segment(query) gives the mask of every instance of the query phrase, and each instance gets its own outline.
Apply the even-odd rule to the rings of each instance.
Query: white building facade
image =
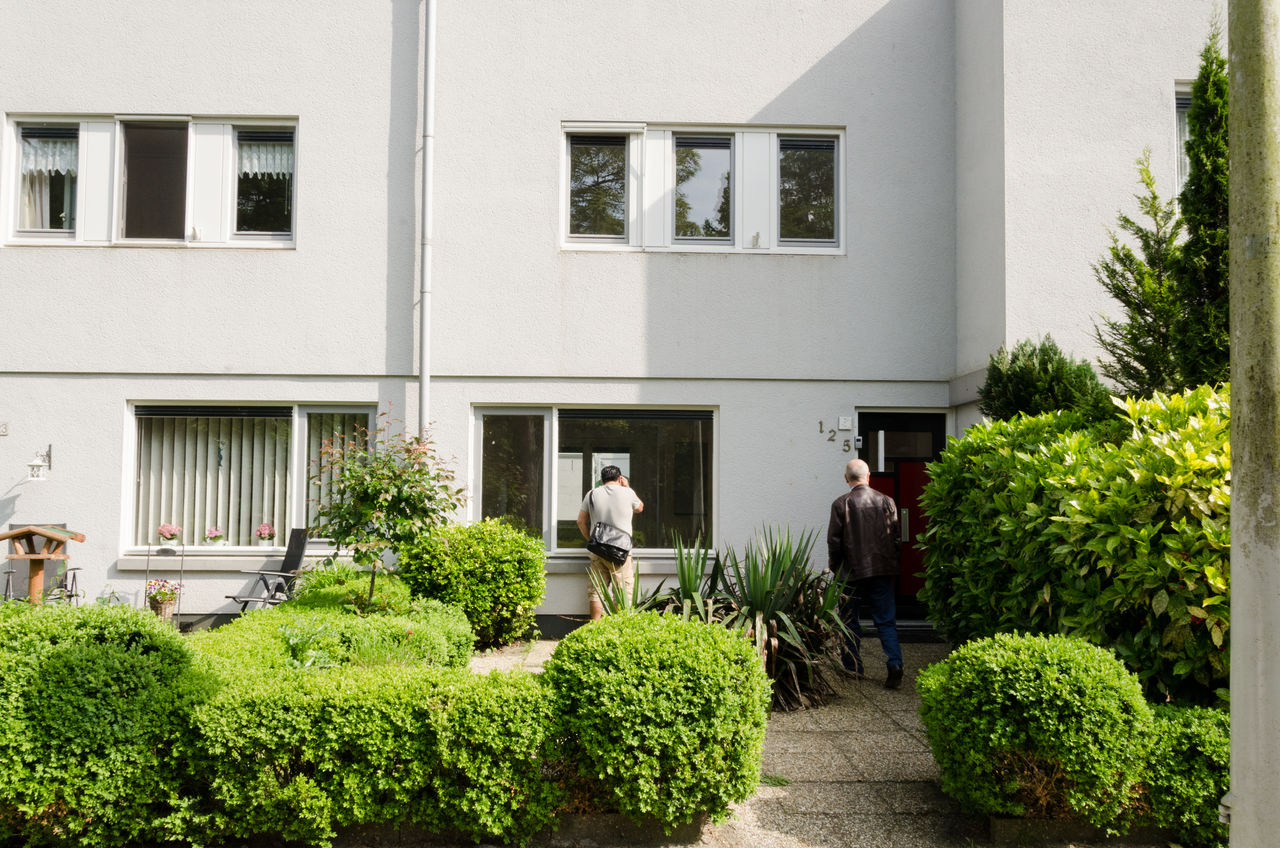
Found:
[[[1194,75],[1213,9],[1209,0],[1073,3],[1066,11],[1016,0],[648,3],[328,2],[307,6],[213,2],[180,8],[153,0],[34,7],[3,0],[0,33],[0,392],[0,526],[63,522],[87,537],[70,551],[84,595],[139,601],[144,575],[182,577],[184,614],[229,613],[251,570],[281,554],[257,540],[258,525],[271,524],[276,544],[311,519],[309,473],[323,439],[382,414],[431,431],[471,494],[465,520],[505,514],[543,536],[549,550],[547,614],[585,611],[584,553],[572,520],[601,465],[622,464],[648,508],[635,525],[650,582],[671,571],[671,533],[740,549],[762,525],[822,530],[846,460],[862,454],[906,510],[913,535],[924,463],[977,416],[974,400],[989,354],[1002,344],[1050,333],[1066,349],[1091,358],[1095,316],[1114,308],[1091,277],[1118,209],[1132,210],[1136,158],[1146,146],[1166,195],[1175,192],[1177,95]],[[157,554],[159,523],[184,526],[180,557]],[[35,453],[48,454],[46,480],[26,479]]]

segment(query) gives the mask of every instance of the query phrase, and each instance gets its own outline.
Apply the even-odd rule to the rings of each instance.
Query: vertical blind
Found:
[[[248,545],[256,543],[255,527],[264,522],[274,525],[278,544],[288,533],[290,414],[258,410],[195,416],[160,410],[150,414],[140,411],[137,417],[138,426],[134,544],[145,545],[159,541],[155,530],[162,522],[182,526],[181,542],[188,545],[203,542],[207,528],[222,527],[230,545]]]
[[[308,415],[308,433],[307,442],[308,472],[310,476],[307,503],[308,526],[314,527],[318,520],[318,506],[332,495],[334,475],[332,466],[333,452],[326,458],[323,450],[328,443],[340,455],[344,446],[354,442],[366,442],[368,437],[369,416],[366,412],[345,413],[312,413]]]

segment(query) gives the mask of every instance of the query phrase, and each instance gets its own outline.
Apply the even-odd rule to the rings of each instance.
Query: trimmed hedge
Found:
[[[955,643],[1003,632],[1067,633],[1110,648],[1140,677],[1151,699],[1206,703],[1229,697],[1229,401],[1227,392],[1204,387],[1186,394],[1127,402],[1116,422],[1091,426],[1069,413],[980,424],[950,444],[939,461],[932,464],[922,503],[931,523],[924,536],[926,583],[919,597],[929,605],[931,620]]]
[[[190,722],[193,705],[209,695],[211,682],[192,671],[192,653],[177,632],[148,612],[116,606],[95,606],[78,609],[52,604],[13,612],[20,604],[4,604],[0,616],[0,844],[101,846],[122,845],[138,840],[160,840],[183,830],[184,798],[198,789],[183,743],[192,737]]]
[[[917,684],[922,699],[921,716],[940,773],[943,790],[973,813],[1054,818],[1072,814],[1097,825],[1113,827],[1121,815],[1135,806],[1142,769],[1151,747],[1153,717],[1137,681],[1112,654],[1077,639],[1003,634],[961,646],[945,660],[922,671]]]
[[[592,791],[635,821],[653,817],[669,829],[706,812],[714,822],[727,818],[730,804],[750,797],[757,787],[770,697],[769,682],[750,641],[723,626],[652,613],[619,613],[585,626],[564,637],[546,665],[544,676],[553,693],[558,743]]]
[[[524,842],[570,806],[568,790],[592,774],[597,795],[635,818],[654,816],[669,825],[709,812],[715,818],[756,789],[769,688],[750,643],[721,627],[649,617],[603,622],[561,645],[548,676],[517,672],[480,675],[430,662],[464,663],[470,633],[458,612],[427,602],[434,619],[353,615],[282,608],[251,613],[220,629],[186,638],[148,613],[124,607],[52,608],[0,613],[0,844],[100,846],[177,842],[199,846],[260,836],[325,846],[340,827],[367,824],[407,825],[477,840]],[[451,629],[467,639],[418,637]]]
[[[467,666],[472,652],[472,633],[462,612],[437,602],[424,602],[411,615],[358,617],[334,612],[310,610],[285,604],[280,607],[249,612],[218,629],[192,635],[192,645],[231,679],[247,673],[274,673],[284,668],[315,669],[346,665],[369,666],[418,664],[460,668]]]
[[[528,634],[534,626],[534,611],[545,595],[545,549],[541,542],[498,520],[487,519],[474,524],[449,524],[434,529],[414,542],[397,547],[398,573],[415,597],[431,598],[460,607],[471,623],[480,647],[505,645]]]
[[[208,801],[199,811],[209,831],[223,839],[269,834],[317,845],[326,844],[340,826],[375,823],[413,824],[431,831],[457,832],[475,839],[524,840],[552,820],[558,796],[557,787],[543,779],[542,753],[550,706],[537,678],[525,673],[473,675],[465,671],[420,668],[336,669],[228,681],[218,698],[199,706],[195,716],[202,771],[208,782]]]

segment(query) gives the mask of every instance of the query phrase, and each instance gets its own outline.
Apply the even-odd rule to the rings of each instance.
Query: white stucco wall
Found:
[[[433,347],[433,369],[439,375],[891,379],[947,379],[954,358],[952,60],[950,7],[930,0],[811,2],[785,8],[738,0],[691,4],[665,0],[642,4],[610,0],[589,7],[563,2],[543,3],[510,27],[511,4],[501,2],[443,3],[440,10]],[[727,255],[560,251],[562,120],[746,126],[845,127],[846,252],[840,256]],[[601,320],[616,328],[617,339],[603,356]],[[476,332],[475,316],[484,316],[485,332]]]
[[[948,413],[952,433],[976,419],[971,379],[999,343],[1051,332],[1066,349],[1091,355],[1092,316],[1107,307],[1090,274],[1119,208],[1132,209],[1133,160],[1147,144],[1167,194],[1174,178],[1174,81],[1194,76],[1212,0],[1082,0],[1065,13],[1047,4],[978,0],[812,0],[784,6],[739,0],[515,4],[439,0],[435,155],[431,418],[441,447],[458,458],[464,481],[474,482],[473,411],[480,406],[696,406],[716,410],[715,542],[740,546],[763,524],[820,528],[847,456],[817,433],[817,422],[876,409]],[[137,558],[126,556],[132,402],[370,403],[416,421],[415,341],[423,7],[420,0],[255,5],[88,2],[40,7],[0,0],[0,114],[8,127],[17,117],[170,116],[297,121],[296,244],[286,249],[192,246],[26,246],[11,239],[16,167],[11,131],[0,138],[0,288],[8,309],[0,336],[0,476],[0,523],[64,521],[90,538],[72,551],[90,597],[118,584],[140,590]],[[700,129],[817,127],[842,130],[843,230],[840,250],[826,256],[562,249],[564,121],[629,121]],[[186,612],[229,610],[221,595],[244,587],[236,570],[263,562],[206,552],[188,560]],[[553,556],[547,612],[583,609],[579,560]],[[22,482],[33,453],[53,443],[56,467],[46,483]]]
[[[415,200],[414,162],[420,73],[418,3],[408,0],[381,3],[329,2],[306,12],[288,4],[171,3],[155,0],[125,3],[96,1],[38,7],[8,0],[0,4],[0,110],[6,116],[169,116],[297,119],[296,249],[172,247],[0,247],[0,291],[23,294],[20,318],[8,320],[0,334],[0,372],[361,374],[410,373],[413,367]],[[16,165],[0,172],[5,236],[11,233]]]
[[[1058,8],[1029,3],[1005,3],[1004,47],[1006,198],[1006,342],[1050,333],[1063,349],[1093,360],[1098,354],[1091,331],[1099,313],[1118,314],[1118,309],[1093,278],[1090,265],[1103,257],[1118,211],[1138,214],[1133,195],[1140,191],[1134,162],[1148,146],[1160,195],[1171,199],[1176,190],[1175,82],[1194,79],[1215,7],[1213,0],[1145,0],[1124,3],[1090,0]]]

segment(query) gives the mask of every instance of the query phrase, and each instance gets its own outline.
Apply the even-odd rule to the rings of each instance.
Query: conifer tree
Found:
[[[1136,162],[1143,193],[1135,195],[1141,214],[1141,222],[1121,213],[1117,220],[1119,230],[1136,241],[1137,252],[1114,230],[1110,232],[1111,245],[1106,256],[1092,267],[1096,280],[1123,308],[1123,319],[1102,318],[1101,325],[1095,324],[1095,338],[1109,359],[1099,360],[1100,372],[1130,396],[1147,396],[1157,391],[1168,393],[1183,388],[1178,360],[1171,337],[1182,310],[1171,274],[1179,252],[1177,242],[1183,226],[1174,200],[1162,201],[1157,193],[1148,148]]]
[[[1174,345],[1184,387],[1229,380],[1229,243],[1228,220],[1228,82],[1226,61],[1220,49],[1221,25],[1216,20],[1201,54],[1200,72],[1193,86],[1188,119],[1190,137],[1185,147],[1189,160],[1188,178],[1179,198],[1187,236],[1173,272],[1182,314],[1175,327]]]

